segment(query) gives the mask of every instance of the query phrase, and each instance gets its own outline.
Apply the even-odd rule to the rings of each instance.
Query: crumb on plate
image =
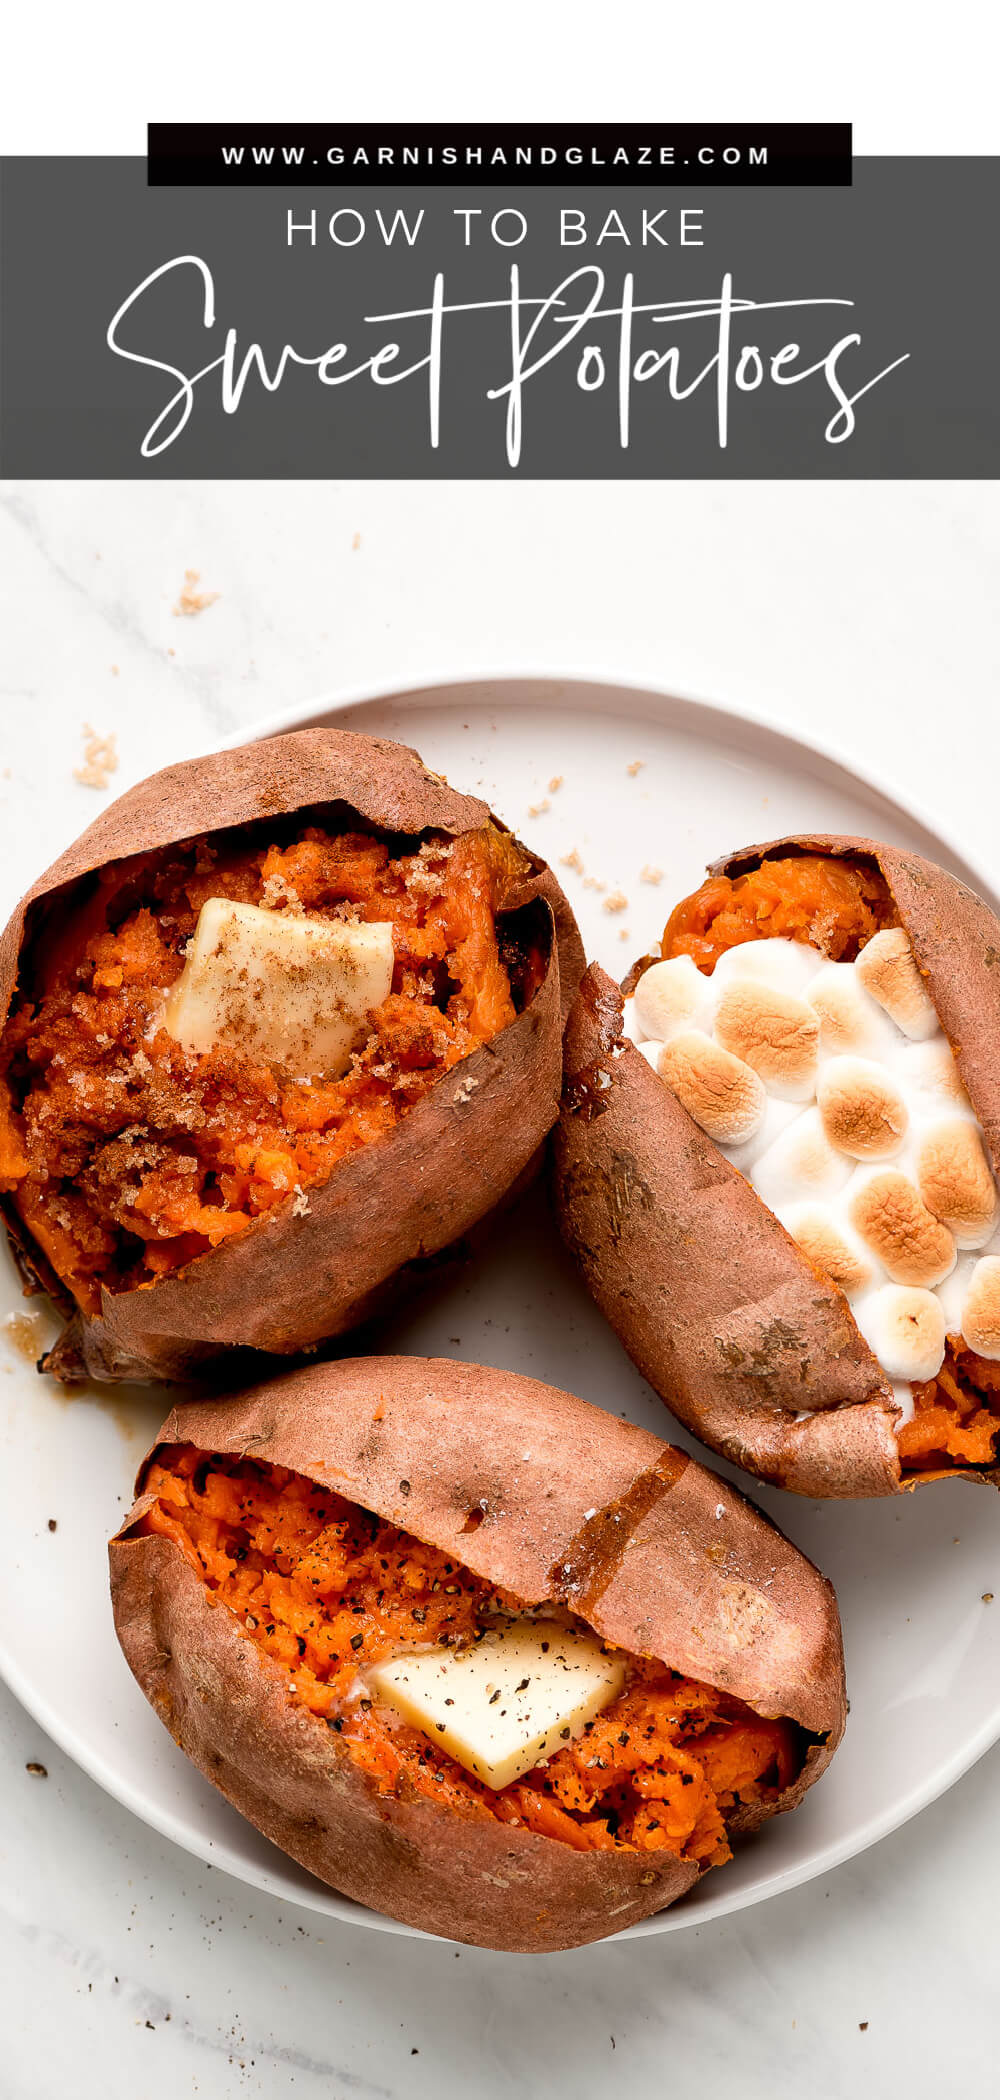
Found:
[[[177,601],[172,610],[175,617],[192,617],[202,612],[218,600],[220,593],[199,591],[194,588],[200,580],[200,572],[190,568],[185,571],[184,583]]]
[[[79,783],[98,790],[105,790],[109,784],[109,776],[118,769],[117,738],[113,733],[103,736],[98,735],[89,723],[83,724],[84,760],[82,765],[73,769],[73,776]]]

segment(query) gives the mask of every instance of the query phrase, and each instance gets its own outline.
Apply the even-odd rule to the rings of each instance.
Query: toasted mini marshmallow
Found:
[[[820,1023],[820,1048],[825,1055],[856,1054],[878,1057],[886,1055],[897,1038],[887,1017],[861,986],[852,963],[828,962],[807,986],[806,997]]]
[[[768,1096],[763,1120],[752,1137],[740,1144],[719,1146],[726,1156],[745,1175],[750,1176],[756,1163],[790,1124],[803,1115],[802,1105]]]
[[[962,1335],[968,1346],[981,1356],[990,1360],[1000,1360],[1000,1257],[987,1255],[976,1263],[969,1283],[962,1314]]]
[[[659,1075],[709,1137],[720,1143],[738,1143],[751,1137],[762,1123],[767,1099],[762,1081],[750,1067],[699,1031],[692,1030],[676,1036],[662,1048],[657,1067]]]
[[[800,1204],[783,1213],[782,1222],[792,1238],[811,1262],[820,1269],[850,1298],[872,1287],[876,1279],[876,1268],[863,1246],[849,1229],[836,1222],[828,1209],[817,1205]]]
[[[759,940],[749,940],[723,952],[715,965],[711,981],[719,992],[735,982],[753,981],[793,995],[803,995],[807,985],[822,966],[822,957],[808,944],[784,936]]]
[[[864,1296],[853,1308],[856,1323],[887,1376],[893,1380],[923,1382],[936,1376],[943,1362],[946,1337],[944,1315],[939,1301],[930,1290],[890,1284]]]
[[[811,1099],[815,1091],[819,1041],[819,1019],[803,999],[752,980],[737,981],[724,988],[715,1016],[715,1039],[758,1072],[772,1094],[800,1103]]]
[[[909,1116],[901,1091],[889,1074],[876,1063],[853,1056],[834,1057],[821,1069],[817,1089],[817,1098],[824,1129],[831,1144],[852,1158],[862,1160],[890,1158],[900,1150],[908,1128]]]
[[[917,1174],[920,1191],[927,1208],[950,1228],[959,1246],[983,1247],[992,1237],[997,1224],[997,1192],[978,1127],[972,1122],[956,1116],[933,1125],[921,1137],[917,1152]]]
[[[932,1037],[939,1027],[938,1017],[921,976],[906,933],[902,928],[888,928],[874,936],[860,952],[855,967],[862,985],[885,1011],[905,1035],[915,1041]]]
[[[795,1119],[754,1166],[752,1177],[754,1186],[769,1207],[778,1211],[791,1203],[811,1198],[828,1199],[836,1195],[850,1178],[850,1163],[830,1144],[816,1109],[807,1109]]]
[[[974,1112],[951,1047],[942,1033],[921,1042],[905,1041],[898,1046],[893,1061],[893,1069],[915,1113],[924,1114],[960,1110],[972,1116]]]
[[[666,1042],[678,1033],[708,1025],[714,1000],[711,980],[701,973],[690,956],[683,955],[672,959],[655,963],[639,978],[631,1002],[638,1027],[644,1037]]]
[[[943,1281],[955,1265],[956,1251],[951,1233],[927,1208],[914,1184],[903,1174],[892,1168],[861,1177],[857,1192],[852,1192],[849,1204],[849,1219],[868,1247],[877,1255],[893,1282],[931,1289]]]

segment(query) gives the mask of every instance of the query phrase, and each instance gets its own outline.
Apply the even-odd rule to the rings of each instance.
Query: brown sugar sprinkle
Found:
[[[194,588],[200,580],[200,572],[190,568],[185,571],[184,582],[177,601],[172,610],[175,617],[192,617],[205,610],[218,600],[221,593],[198,591]]]
[[[626,769],[627,773],[630,777],[634,777],[644,768],[646,761],[639,759],[628,764]]]
[[[617,914],[628,908],[628,899],[622,891],[617,890],[610,893],[604,900],[603,907],[604,911],[610,914]]]
[[[109,784],[109,776],[117,770],[119,762],[116,745],[117,741],[115,733],[101,736],[86,722],[83,726],[84,752],[84,761],[82,765],[73,769],[73,776],[79,783],[98,790],[105,790]]]
[[[655,866],[648,865],[643,867],[640,874],[640,880],[644,883],[655,886],[661,882],[663,875],[663,870]]]
[[[582,875],[584,868],[584,864],[577,848],[573,848],[569,853],[561,857],[561,864]]]

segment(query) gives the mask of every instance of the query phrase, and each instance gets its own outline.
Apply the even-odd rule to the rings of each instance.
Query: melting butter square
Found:
[[[236,1045],[253,1062],[277,1065],[299,1077],[340,1076],[365,1036],[368,1014],[386,998],[391,987],[394,953],[390,923],[351,923],[296,916],[222,898],[210,898],[203,904],[181,975],[168,995],[162,1024],[189,1053],[204,1054],[223,1041]]]
[[[473,1775],[495,1791],[511,1783],[573,1739],[622,1689],[625,1676],[624,1659],[604,1651],[599,1639],[542,1621],[512,1621],[487,1634],[474,1646],[458,1649],[440,1647],[399,1657],[376,1666],[368,1675],[369,1692],[435,1741]]]

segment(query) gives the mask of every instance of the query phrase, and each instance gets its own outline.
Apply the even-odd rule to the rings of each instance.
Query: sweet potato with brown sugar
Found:
[[[567,1028],[563,1108],[555,1148],[555,1196],[562,1232],[588,1286],[639,1368],[687,1427],[713,1449],[761,1477],[808,1496],[883,1495],[952,1475],[1000,1483],[1000,1067],[1000,923],[988,905],[952,876],[915,854],[860,838],[790,837],[729,856],[670,914],[659,952],[635,963],[621,990],[596,967],[586,973]]]
[[[302,1865],[353,1898],[430,1932],[491,1947],[542,1951],[583,1943],[620,1930],[670,1903],[730,1856],[730,1839],[795,1806],[829,1762],[842,1733],[845,1707],[840,1629],[833,1591],[811,1564],[737,1492],[655,1437],[569,1395],[512,1373],[442,1360],[371,1358],[308,1366],[228,1402],[178,1407],[136,1478],[137,1501],[109,1550],[117,1634],[137,1681],[179,1744],[227,1799]],[[558,1728],[536,1764],[493,1786],[441,1741],[445,1725],[421,1727],[395,1710],[372,1673],[384,1662],[429,1654],[464,1669],[501,1625],[551,1643],[584,1638],[616,1681],[586,1725]]]
[[[529,1169],[557,1113],[562,1016],[584,964],[574,918],[552,874],[474,799],[452,790],[406,746],[346,731],[304,731],[168,768],[124,794],[31,889],[0,939],[0,1195],[18,1255],[70,1318],[48,1366],[64,1378],[182,1378],[239,1347],[293,1354],[357,1325],[492,1212]]]

